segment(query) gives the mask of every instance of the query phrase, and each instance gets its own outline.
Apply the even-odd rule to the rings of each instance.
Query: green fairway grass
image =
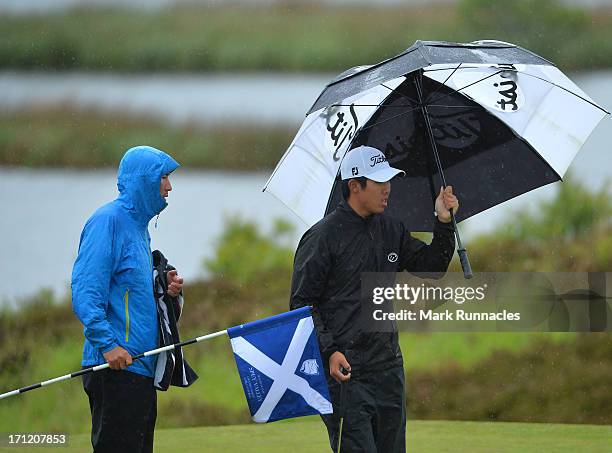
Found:
[[[452,452],[539,453],[543,452],[568,453],[586,452],[590,453],[609,452],[612,444],[612,427],[608,426],[479,422],[424,421],[409,421],[407,428],[407,450],[411,452],[436,453]],[[263,425],[244,425],[160,430],[156,431],[155,452],[169,451],[185,453],[206,452],[218,452],[229,453],[239,451],[278,453],[322,452],[329,451],[326,434],[322,424],[315,416],[304,419],[292,420]],[[89,451],[89,435],[80,434],[69,437],[69,447],[53,448],[44,448],[45,452],[67,453]],[[0,448],[0,452],[15,452],[16,448]],[[21,447],[18,451],[28,451]]]

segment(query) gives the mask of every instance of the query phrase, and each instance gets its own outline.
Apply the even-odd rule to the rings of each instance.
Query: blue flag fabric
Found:
[[[331,414],[333,410],[326,381],[310,307],[303,308],[227,329],[245,394],[253,420],[260,423],[270,422],[283,419],[316,414]]]

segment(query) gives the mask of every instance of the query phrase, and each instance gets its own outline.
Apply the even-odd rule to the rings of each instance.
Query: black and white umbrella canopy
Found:
[[[411,231],[431,231],[434,225],[433,202],[442,184],[441,169],[446,183],[452,185],[462,205],[455,219],[460,221],[528,191],[561,179],[575,156],[592,131],[607,112],[601,108],[550,62],[520,47],[496,41],[482,41],[466,44],[417,41],[414,45],[398,56],[375,65],[355,68],[340,75],[325,88],[311,109],[294,140],[264,188],[284,203],[309,225],[314,224],[337,205],[341,196],[338,175],[340,163],[346,152],[360,145],[373,146],[383,151],[391,165],[406,171],[406,177],[393,179],[388,213],[402,219]]]

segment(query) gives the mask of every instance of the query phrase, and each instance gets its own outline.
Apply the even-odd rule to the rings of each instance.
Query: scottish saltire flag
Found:
[[[252,417],[255,422],[263,423],[289,418],[317,414],[329,414],[333,412],[310,308],[303,308],[231,328],[227,331],[230,338],[237,366]]]

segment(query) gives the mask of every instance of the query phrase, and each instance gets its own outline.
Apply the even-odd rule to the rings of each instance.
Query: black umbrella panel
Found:
[[[460,221],[514,197],[549,183],[560,180],[559,176],[526,141],[517,135],[505,124],[480,105],[458,92],[427,77],[419,70],[407,76],[406,80],[386,99],[377,111],[355,136],[351,144],[351,149],[361,145],[372,146],[384,152],[390,164],[405,171],[406,177],[393,179],[388,213],[401,219],[410,231],[432,231],[435,221],[433,203],[441,186],[452,185],[454,192],[460,198],[461,208],[453,220]],[[340,182],[336,181],[326,212],[332,211],[341,199]],[[458,236],[460,256],[465,265],[469,265]]]

